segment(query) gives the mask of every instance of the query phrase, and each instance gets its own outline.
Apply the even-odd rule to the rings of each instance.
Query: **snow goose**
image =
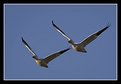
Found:
[[[64,50],[59,51],[49,55],[50,56],[48,56],[44,58],[38,58],[38,57],[28,44],[27,44],[23,38],[22,36],[22,41],[24,44],[33,55],[32,57],[33,57],[38,65],[44,67],[48,68],[48,65],[47,65],[50,61],[59,56],[70,49],[72,48],[68,48]]]
[[[73,49],[79,52],[84,52],[84,53],[88,52],[85,50],[85,46],[94,40],[103,32],[108,28],[111,26],[109,25],[108,25],[104,28],[90,35],[85,39],[82,41],[78,43],[76,43],[69,37],[60,29],[58,29],[60,28],[56,26],[52,20],[52,24],[56,30],[62,34],[63,36],[67,38],[69,43],[72,44]]]

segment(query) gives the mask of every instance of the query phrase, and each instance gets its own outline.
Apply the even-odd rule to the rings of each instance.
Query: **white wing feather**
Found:
[[[31,47],[27,44],[23,38],[22,36],[22,41],[29,51],[35,56],[36,56],[35,52],[31,49]]]
[[[66,34],[55,25],[53,21],[52,20],[52,24],[58,32],[59,32],[65,37],[69,40],[71,40]]]

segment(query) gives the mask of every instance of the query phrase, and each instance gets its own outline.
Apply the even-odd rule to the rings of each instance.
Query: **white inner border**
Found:
[[[36,80],[44,80],[42,81],[47,80],[57,80],[55,81],[60,80],[71,80],[69,81],[78,80],[78,81],[81,80],[81,81],[85,80],[83,81],[88,80],[86,81],[91,80],[96,80],[94,81],[103,80],[107,81],[110,80],[117,81],[118,80],[117,76],[118,78],[118,56],[117,52],[118,54],[117,47],[117,34],[118,36],[117,32],[118,34],[117,30],[118,32],[117,26],[118,28],[117,24],[118,25],[117,21],[118,23],[117,19],[118,13],[117,15],[118,11],[117,12],[118,8],[117,6],[119,5],[115,3],[113,4],[112,3],[106,4],[108,3],[104,4],[105,3],[99,4],[100,3],[93,4],[89,4],[91,3],[87,4],[83,3],[84,4],[77,4],[79,3],[75,4],[55,4],[57,3],[53,4],[43,4],[45,3],[41,4],[36,3],[34,4],[25,4],[21,3],[23,4],[19,4],[15,3],[17,4],[4,4],[3,7],[4,8],[3,11],[4,15],[3,13],[4,17],[3,19],[4,25],[4,58],[3,56],[4,63],[3,61],[4,65],[3,68],[4,66],[3,70],[4,68],[3,72],[3,76],[4,80],[7,80],[5,81],[10,80],[16,80],[14,81],[21,80],[26,80],[27,82],[27,80],[31,81]],[[116,79],[5,79],[5,7],[6,5],[115,5],[116,7]]]

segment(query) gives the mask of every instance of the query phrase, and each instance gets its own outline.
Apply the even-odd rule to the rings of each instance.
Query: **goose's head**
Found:
[[[32,58],[35,58],[35,56],[32,56]]]
[[[73,44],[75,43],[71,40],[68,40],[68,43]]]
[[[33,57],[31,58],[38,59],[37,56],[33,55],[35,56],[31,56]]]
[[[68,43],[71,43],[71,40],[68,40]]]

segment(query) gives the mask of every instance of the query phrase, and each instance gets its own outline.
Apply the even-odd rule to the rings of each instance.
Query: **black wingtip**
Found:
[[[68,47],[70,48],[65,49],[65,51],[69,50],[73,47]]]
[[[52,24],[53,26],[61,31],[54,23],[52,19]]]
[[[69,50],[73,47],[69,46],[71,47],[67,48]]]
[[[53,21],[52,19],[52,24],[55,25]]]
[[[27,44],[23,38],[24,37],[20,37],[22,38],[22,42],[25,44]]]
[[[112,25],[108,24],[106,27],[96,33],[97,37],[98,36],[108,28]]]
[[[107,26],[105,26],[109,28],[111,25],[112,27],[111,23],[107,23]]]
[[[60,54],[61,54],[71,49],[70,47],[66,49],[61,51]]]
[[[22,41],[24,41],[23,37],[21,37]]]
[[[111,25],[112,24],[107,24],[106,28],[105,26],[106,29],[110,27]]]

